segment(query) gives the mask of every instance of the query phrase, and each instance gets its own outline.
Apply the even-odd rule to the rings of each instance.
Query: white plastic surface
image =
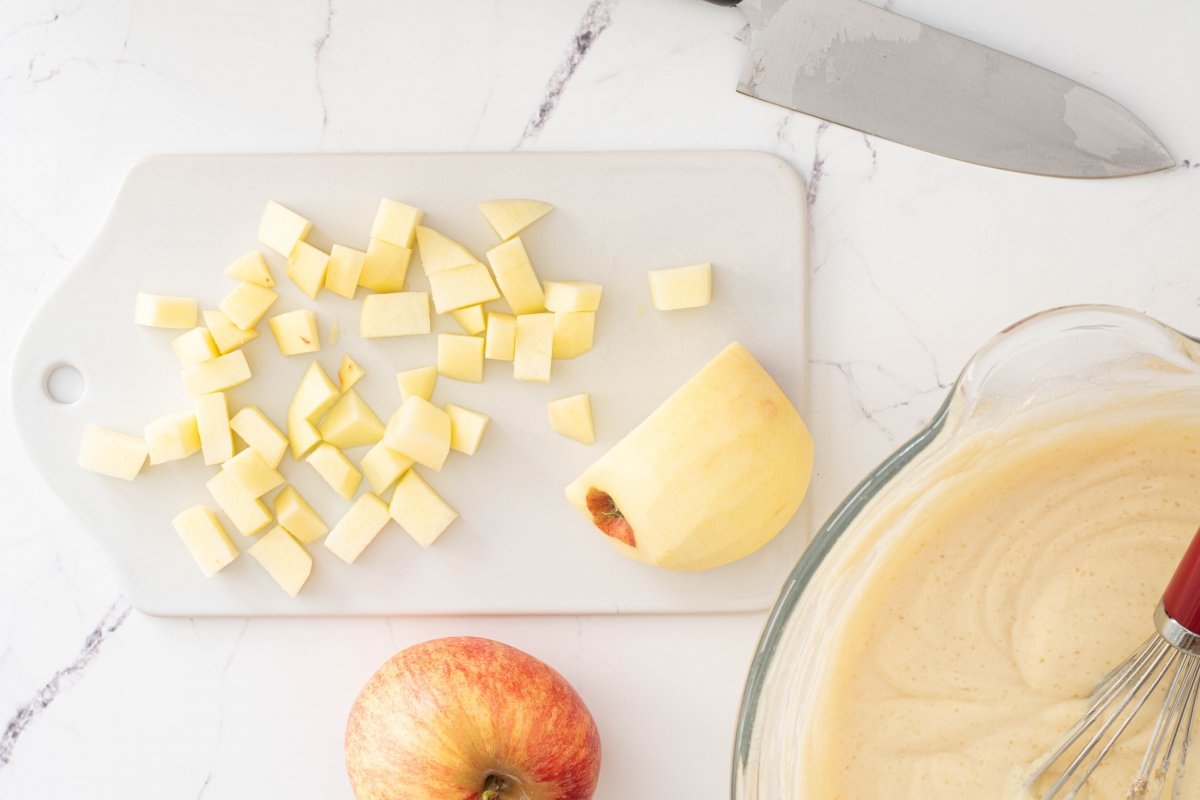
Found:
[[[801,180],[784,161],[763,153],[731,152],[669,153],[219,156],[153,158],[133,168],[94,244],[36,316],[20,346],[13,377],[13,405],[22,438],[39,470],[105,546],[132,602],[146,613],[165,615],[319,615],[370,614],[711,612],[763,609],[772,602],[807,539],[807,506],[770,545],[741,562],[700,574],[674,573],[624,559],[563,497],[562,488],[731,340],[740,340],[760,359],[803,412],[806,396],[806,217]],[[88,422],[135,434],[157,416],[191,408],[169,340],[180,332],[143,328],[132,322],[134,295],[139,291],[198,297],[202,308],[213,308],[234,284],[221,270],[250,248],[265,252],[282,295],[269,314],[310,306],[319,314],[323,350],[316,356],[332,376],[348,351],[368,372],[356,388],[385,421],[400,401],[395,371],[435,363],[436,336],[364,341],[356,335],[360,304],[325,292],[311,302],[284,276],[283,260],[254,241],[265,201],[273,198],[316,222],[310,241],[326,250],[334,241],[364,248],[378,200],[386,195],[424,207],[427,224],[457,238],[481,256],[497,239],[475,207],[478,200],[534,196],[558,208],[521,235],[541,278],[594,280],[605,285],[593,351],[573,361],[557,361],[549,385],[514,382],[510,363],[487,361],[482,385],[441,379],[433,399],[485,412],[493,418],[476,456],[453,453],[442,471],[421,473],[462,516],[426,551],[391,523],[351,567],[315,542],[313,575],[297,599],[287,597],[252,558],[242,557],[210,580],[202,577],[169,523],[177,512],[195,503],[216,507],[203,484],[217,467],[205,467],[199,457],[146,469],[132,484],[87,472],[74,464],[81,432]],[[231,410],[253,402],[283,428],[286,406],[312,356],[281,357],[264,319],[259,337],[244,348],[256,377],[231,393]],[[657,313],[650,303],[645,271],[703,261],[714,262],[714,303],[705,309]],[[589,448],[549,429],[545,402],[582,391],[591,392],[598,442]],[[307,465],[294,463],[289,454],[280,469],[332,526],[348,507]],[[46,392],[47,375],[63,363],[82,371],[85,392],[74,404],[57,404]],[[427,283],[415,257],[406,289],[425,290]],[[461,332],[449,316],[435,318],[435,332]],[[327,341],[335,318],[342,330],[336,345]],[[253,542],[228,528],[243,552]]]

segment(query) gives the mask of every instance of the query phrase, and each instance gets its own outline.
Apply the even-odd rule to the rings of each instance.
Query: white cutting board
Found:
[[[771,604],[808,537],[805,507],[775,541],[743,561],[701,574],[674,573],[625,559],[564,498],[562,489],[731,340],[741,340],[764,364],[803,412],[806,398],[806,211],[801,180],[785,162],[768,154],[745,152],[661,152],[657,153],[194,156],[152,158],[133,168],[94,244],[39,311],[19,348],[13,380],[13,403],[19,432],[37,468],[102,543],[136,608],[158,615],[274,615],[703,612],[758,610]],[[549,385],[515,382],[508,362],[488,361],[482,385],[440,379],[434,398],[486,412],[493,420],[475,457],[453,453],[442,471],[423,474],[462,516],[426,551],[391,523],[352,566],[315,543],[313,575],[297,599],[286,596],[251,557],[242,557],[211,579],[203,578],[170,525],[175,513],[195,503],[216,507],[203,484],[214,471],[199,457],[150,468],[130,483],[86,472],[75,465],[80,434],[88,422],[135,434],[159,415],[190,409],[169,342],[179,332],[139,327],[132,322],[136,291],[193,296],[212,309],[235,283],[221,272],[232,259],[253,248],[262,206],[273,198],[316,222],[310,241],[325,250],[334,241],[364,248],[377,203],[385,195],[423,206],[428,224],[461,241],[480,256],[497,240],[476,209],[478,200],[530,196],[558,206],[522,236],[541,278],[594,280],[605,285],[593,351],[573,361],[557,361]],[[368,371],[357,389],[385,421],[400,401],[394,372],[435,362],[436,336],[363,341],[357,334],[359,303],[324,292],[311,302],[284,276],[283,258],[267,253],[282,295],[269,314],[307,306],[318,310],[324,349],[316,356],[332,376],[347,351]],[[231,393],[231,409],[257,403],[282,427],[286,406],[312,356],[281,357],[264,319],[257,339],[244,348],[256,377]],[[645,270],[701,262],[714,262],[714,302],[704,309],[663,313],[650,305]],[[591,392],[598,442],[588,447],[554,434],[548,426],[545,402],[582,391]],[[332,526],[348,506],[308,466],[287,457],[280,469]],[[47,394],[46,376],[61,363],[79,368],[87,386],[78,402],[60,405]],[[415,257],[406,289],[425,290],[427,282]],[[447,316],[435,319],[435,331],[460,332]],[[340,322],[340,341],[328,345],[333,318]],[[253,542],[227,527],[242,550]]]

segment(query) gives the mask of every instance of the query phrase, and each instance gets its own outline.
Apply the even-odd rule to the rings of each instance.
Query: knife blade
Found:
[[[737,89],[744,94],[919,149],[976,164],[1039,175],[1081,178],[1115,177],[1147,173],[1175,166],[1174,158],[1143,123],[1116,102],[1082,84],[1028,62],[858,0],[711,0],[719,5],[736,6],[745,13],[751,28],[750,55]]]

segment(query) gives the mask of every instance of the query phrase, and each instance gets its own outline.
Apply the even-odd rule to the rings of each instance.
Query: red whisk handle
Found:
[[[1163,608],[1173,620],[1195,634],[1200,634],[1200,530],[1198,530],[1169,584],[1162,598]]]

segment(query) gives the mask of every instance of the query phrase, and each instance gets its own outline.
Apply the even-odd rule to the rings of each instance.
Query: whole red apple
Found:
[[[599,731],[583,701],[563,677],[541,661],[511,646],[483,638],[455,637],[429,641],[401,651],[384,664],[363,687],[351,711],[345,738],[346,762],[355,797],[359,800],[589,800],[595,791],[600,763]]]

